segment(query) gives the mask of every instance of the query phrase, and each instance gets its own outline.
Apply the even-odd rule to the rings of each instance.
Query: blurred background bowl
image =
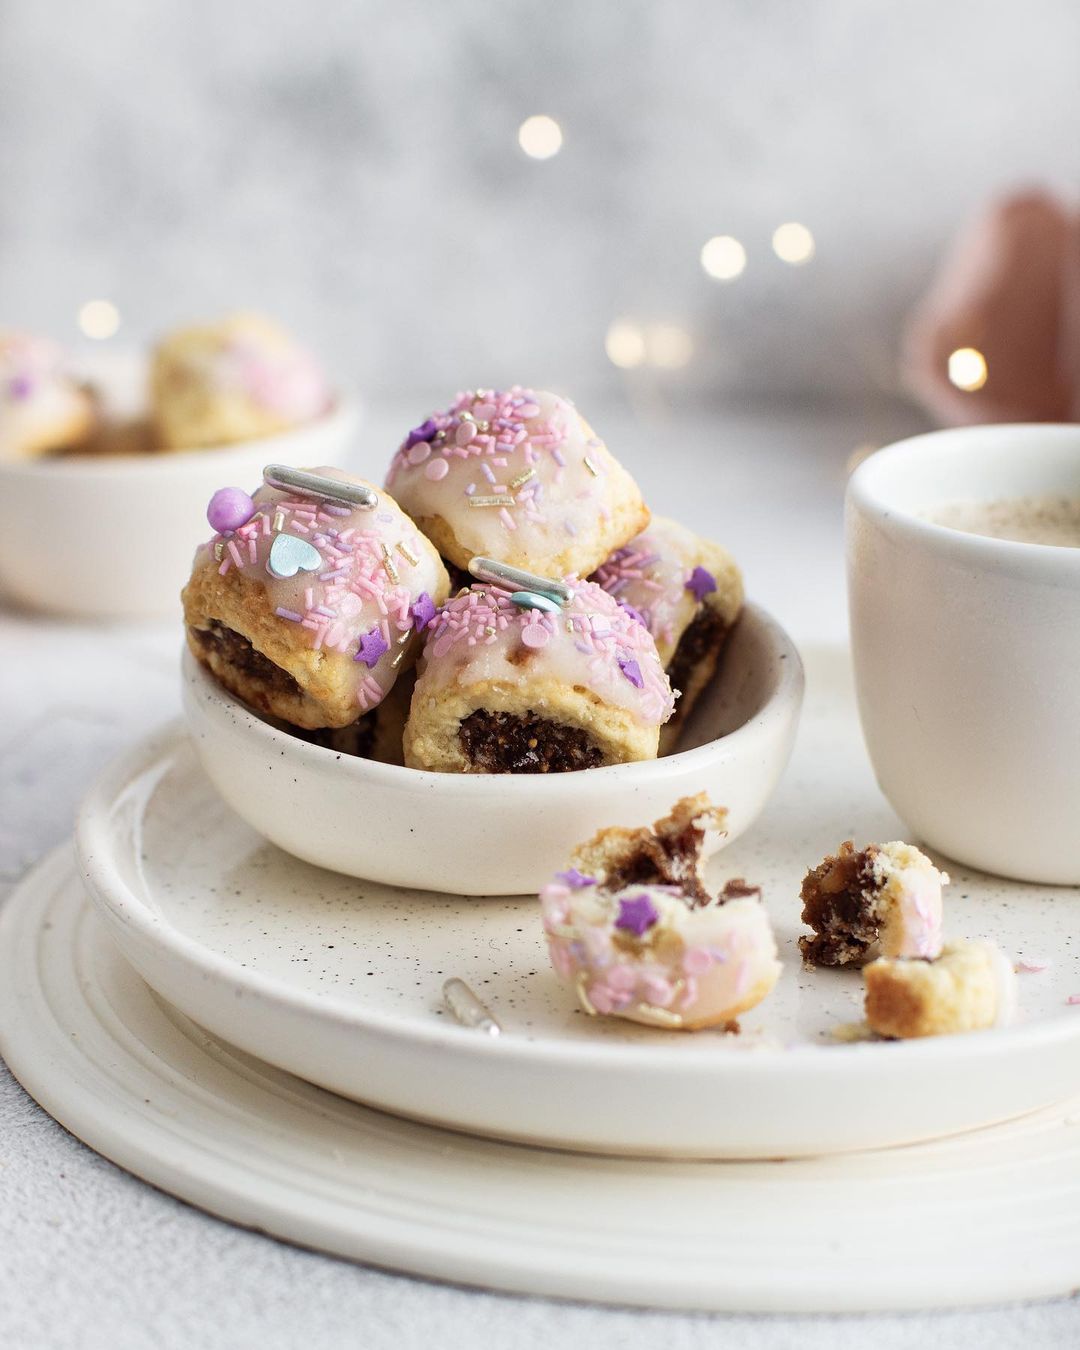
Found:
[[[317,421],[285,433],[233,445],[178,452],[151,452],[108,455],[83,453],[18,462],[0,462],[0,585],[11,600],[25,607],[83,619],[180,618],[179,593],[188,576],[195,547],[212,533],[205,517],[210,496],[221,486],[240,486],[251,492],[261,481],[263,466],[271,461],[310,466],[347,463],[352,456],[359,411],[354,400],[340,395],[331,411]],[[102,352],[84,364],[81,373],[99,390],[106,405],[119,416],[137,418],[141,412],[143,360],[131,353]]]

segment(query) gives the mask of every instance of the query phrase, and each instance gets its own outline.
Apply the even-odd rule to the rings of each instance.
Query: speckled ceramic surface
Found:
[[[837,1043],[834,1032],[860,1016],[861,980],[856,972],[804,971],[797,957],[799,881],[806,868],[848,836],[861,841],[897,838],[901,828],[873,786],[858,737],[845,653],[823,650],[808,660],[809,703],[793,762],[775,799],[753,830],[713,860],[716,881],[740,875],[764,887],[786,966],[774,995],[743,1019],[742,1035],[677,1035],[584,1016],[546,964],[536,901],[439,896],[351,880],[310,867],[267,845],[224,807],[176,730],[143,747],[106,803],[84,812],[80,846],[93,897],[127,955],[155,988],[189,1015],[251,1053],[344,1094],[412,1116],[494,1135],[592,1150],[696,1156],[791,1156],[901,1143],[991,1123],[1064,1097],[1079,1085],[1080,1011],[1066,1000],[1080,993],[1080,892],[1000,882],[956,868],[947,897],[946,928],[953,936],[993,938],[1017,958],[1046,969],[1020,975],[1021,1021],[1014,1028],[912,1043]],[[452,1023],[440,1005],[442,981],[459,974],[486,1000],[506,1031],[499,1039],[482,1038]],[[423,821],[417,818],[417,847],[423,847]]]
[[[66,848],[34,872],[6,904],[0,931],[0,1049],[27,1089],[76,1135],[125,1168],[192,1203],[240,1224],[355,1259],[461,1283],[568,1298],[676,1308],[814,1312],[927,1308],[1066,1294],[1080,1283],[1080,1099],[964,1137],[899,1150],[787,1162],[697,1163],[586,1157],[477,1139],[400,1120],[339,1099],[229,1048],[154,995],[122,958],[84,897]]]

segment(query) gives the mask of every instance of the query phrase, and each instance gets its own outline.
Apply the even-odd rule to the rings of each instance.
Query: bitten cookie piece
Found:
[[[0,460],[28,459],[50,453],[81,448],[94,432],[98,421],[98,411],[94,398],[71,374],[66,353],[59,345],[45,338],[21,332],[0,332]]]
[[[393,458],[386,485],[450,562],[463,570],[478,555],[549,576],[586,575],[648,523],[649,515],[637,486],[569,401],[552,393],[516,387],[504,391],[480,390],[460,394],[448,410],[434,414],[408,435]]]
[[[866,1022],[876,1034],[891,1038],[915,1038],[977,1030],[1007,1024],[1015,1015],[1016,985],[1013,965],[995,945],[986,941],[950,942],[935,961],[879,958],[864,968]]]
[[[327,412],[333,400],[325,378],[314,358],[274,321],[256,314],[240,313],[213,324],[182,329],[163,338],[153,354],[150,379],[152,415],[160,445],[163,449],[182,450],[231,444],[278,433],[315,420]]]
[[[448,594],[448,578],[436,551],[387,493],[381,492],[375,509],[353,507],[331,500],[314,500],[264,485],[251,498],[236,488],[215,493],[209,513],[219,532],[197,550],[192,575],[182,594],[189,647],[227,688],[257,709],[303,728],[346,727],[376,706],[414,659],[419,643],[413,640]],[[323,468],[316,473],[339,482],[371,486],[340,470]]]
[[[808,874],[801,885],[802,919],[814,929],[814,935],[800,938],[800,949],[808,963],[830,966],[861,964],[879,957],[936,957],[942,945],[942,888],[950,879],[916,848],[900,841],[870,846],[858,852],[849,840]]]
[[[668,518],[654,516],[647,529],[608,557],[592,578],[650,630],[677,696],[676,711],[661,733],[660,752],[671,749],[689,712],[715,673],[722,648],[741,610],[744,594],[742,575],[727,551]]]
[[[649,829],[602,831],[574,854],[574,864],[540,891],[543,924],[552,963],[558,977],[572,987],[589,1015],[612,1015],[656,1027],[688,1030],[731,1025],[739,1015],[763,1001],[775,984],[781,969],[769,920],[757,888],[731,880],[717,896],[709,895],[701,880],[702,859],[709,843],[722,833],[726,813],[700,796],[679,801],[670,816]]]
[[[458,593],[430,624],[405,733],[405,763],[411,767],[443,772],[536,773],[559,772],[656,757],[659,728],[674,708],[671,690],[650,634],[598,586],[568,577],[569,603],[554,612],[519,606],[507,591],[481,582]]]

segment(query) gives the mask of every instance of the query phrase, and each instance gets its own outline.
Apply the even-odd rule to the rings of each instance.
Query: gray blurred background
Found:
[[[461,385],[518,380],[613,399],[631,384],[665,399],[740,402],[794,398],[870,405],[893,394],[898,325],[954,228],[994,190],[1035,181],[1068,188],[1075,181],[1080,110],[1080,7],[1072,0],[581,0],[458,0],[454,3],[183,0],[0,0],[0,321],[79,340],[76,313],[87,299],[108,298],[122,316],[114,345],[245,304],[279,315],[368,397],[438,399]],[[734,235],[746,249],[745,271],[726,283],[705,275],[700,249],[712,235]],[[538,113],[558,120],[564,144],[552,159],[530,159],[518,145],[519,124]],[[813,232],[815,256],[800,267],[779,260],[770,246],[774,227],[795,220]],[[615,356],[639,363],[629,372],[613,365],[604,344],[614,321],[629,321]]]

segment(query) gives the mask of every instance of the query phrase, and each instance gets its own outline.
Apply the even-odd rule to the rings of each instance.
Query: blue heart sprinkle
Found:
[[[322,566],[322,559],[318,550],[305,540],[291,534],[279,533],[275,538],[271,547],[268,562],[268,569],[274,576],[285,579],[294,576],[298,571],[315,572]]]
[[[511,594],[510,598],[512,602],[520,608],[538,610],[554,613],[558,613],[561,607],[555,600],[545,594],[529,591],[519,591]]]

